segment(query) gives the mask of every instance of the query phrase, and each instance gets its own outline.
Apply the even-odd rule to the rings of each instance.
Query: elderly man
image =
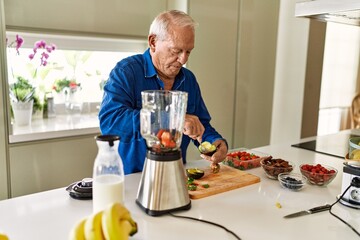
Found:
[[[185,164],[187,147],[192,140],[197,147],[203,141],[208,141],[217,147],[217,152],[210,157],[204,155],[200,156],[216,164],[226,158],[228,148],[226,140],[210,125],[211,118],[202,98],[198,82],[191,71],[183,67],[194,48],[196,23],[190,16],[183,12],[175,10],[171,10],[158,15],[151,24],[148,39],[149,48],[142,54],[135,55],[122,60],[114,67],[104,88],[104,95],[99,114],[100,126],[102,134],[112,134],[120,136],[119,152],[124,164],[125,174],[142,171],[147,149],[146,144],[140,133],[140,112],[142,105],[141,92],[145,90],[173,90],[184,91],[188,93],[187,111],[181,146],[182,158]]]

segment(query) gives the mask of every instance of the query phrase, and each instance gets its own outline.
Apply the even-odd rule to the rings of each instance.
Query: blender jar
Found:
[[[177,150],[179,149],[181,143],[187,104],[187,99],[188,93],[180,91],[156,90],[141,91],[142,99],[142,108],[140,114],[140,128],[141,134],[146,141],[148,148],[155,152],[165,152]]]

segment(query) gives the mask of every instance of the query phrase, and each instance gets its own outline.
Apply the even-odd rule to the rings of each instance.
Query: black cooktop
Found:
[[[309,141],[291,145],[291,146],[309,150],[328,155],[341,158],[344,158],[348,152],[348,142],[349,138],[354,137],[359,137],[360,133],[355,130],[353,130],[357,132],[349,131],[339,132],[339,133],[321,136],[316,137],[316,139]]]

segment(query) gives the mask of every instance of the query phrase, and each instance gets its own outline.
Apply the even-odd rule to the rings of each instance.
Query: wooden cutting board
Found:
[[[198,186],[195,191],[189,191],[189,195],[191,199],[198,199],[224,192],[239,188],[260,182],[260,178],[259,177],[243,171],[221,164],[220,165],[221,167],[220,172],[215,174],[211,172],[210,166],[206,168],[200,168],[205,171],[205,175],[200,179],[194,181]],[[203,184],[207,184],[210,186],[207,188],[201,187]]]

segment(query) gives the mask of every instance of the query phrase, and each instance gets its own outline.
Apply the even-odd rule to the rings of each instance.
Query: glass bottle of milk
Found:
[[[100,135],[95,138],[98,148],[98,153],[95,160],[94,164],[93,173],[93,212],[95,213],[105,209],[108,205],[115,202],[119,202],[124,204],[124,175],[123,164],[120,156],[118,152],[118,149],[120,138],[119,136],[111,135]]]

